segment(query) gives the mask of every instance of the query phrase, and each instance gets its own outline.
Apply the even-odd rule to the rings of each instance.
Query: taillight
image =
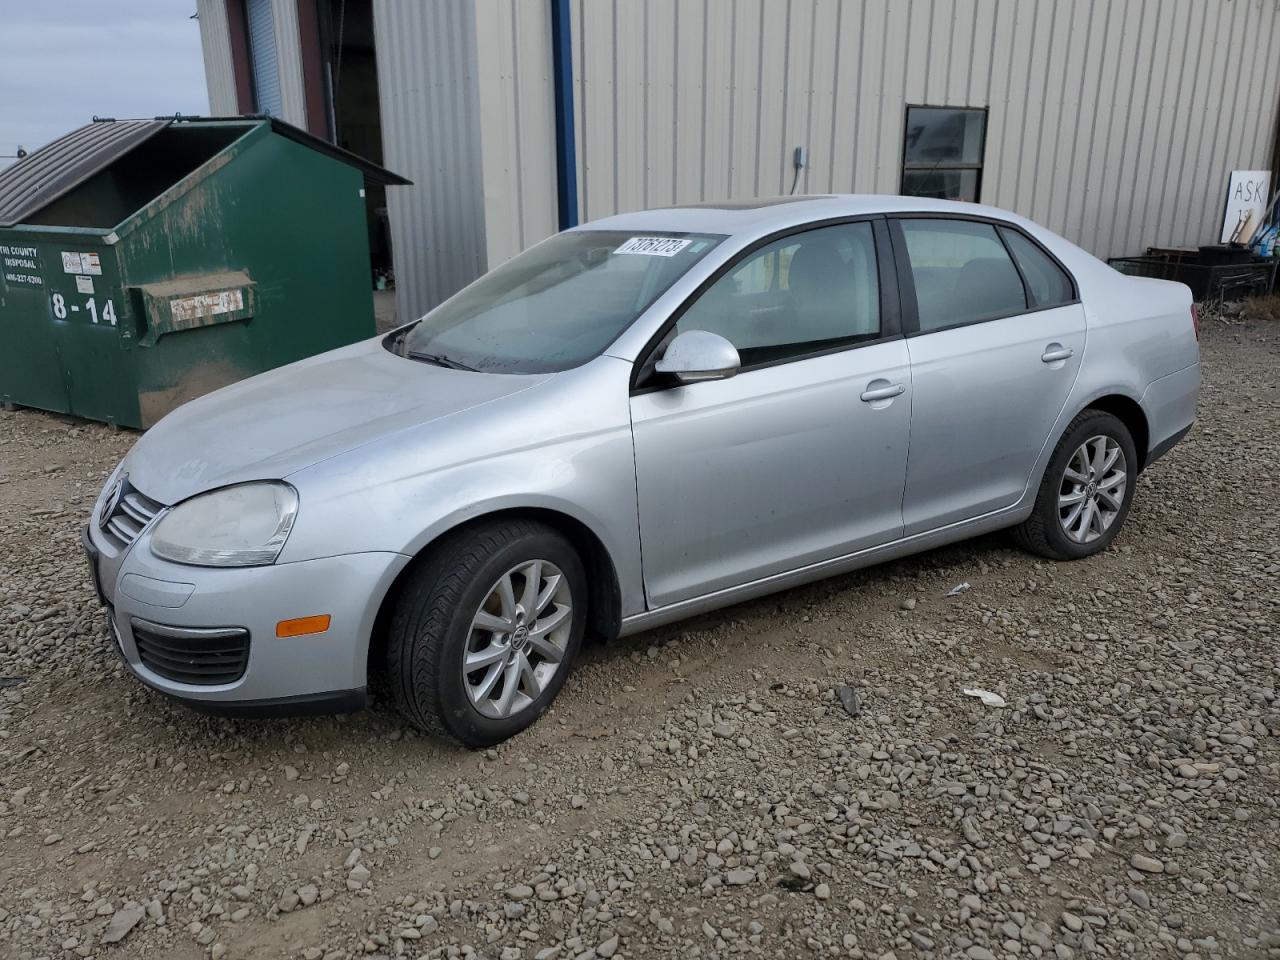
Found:
[[[1195,335],[1197,340],[1199,339],[1199,327],[1198,310],[1196,304],[1193,302],[1191,306],[1191,318]]]

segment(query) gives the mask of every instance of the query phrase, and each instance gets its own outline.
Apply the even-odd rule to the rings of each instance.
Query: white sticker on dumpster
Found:
[[[627,240],[614,251],[615,254],[636,254],[666,257],[673,257],[679,253],[693,241],[668,237],[654,237],[637,236]]]
[[[205,317],[229,313],[242,310],[244,306],[243,291],[236,289],[196,295],[189,297],[171,299],[169,303],[173,320],[178,323]]]
[[[94,286],[92,276],[77,275],[75,279],[77,291],[79,293],[92,295],[94,292]]]
[[[100,258],[97,253],[61,251],[63,269],[65,273],[72,274],[101,275],[102,271],[100,263]]]

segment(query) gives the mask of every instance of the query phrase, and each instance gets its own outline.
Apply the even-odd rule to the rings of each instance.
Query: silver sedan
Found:
[[[565,682],[585,634],[613,637],[988,531],[1009,527],[1027,548],[1055,560],[1082,559],[1107,548],[1125,523],[1138,473],[1171,448],[1192,426],[1200,378],[1194,309],[1185,286],[1121,276],[1069,242],[1016,215],[981,206],[897,197],[822,196],[714,204],[614,216],[553,236],[484,276],[421,319],[393,332],[241,382],[183,406],[143,436],[105,484],[83,539],[121,657],[143,683],[202,709],[254,714],[355,709],[379,681],[412,723],[472,745],[489,745],[520,731],[546,710]]]

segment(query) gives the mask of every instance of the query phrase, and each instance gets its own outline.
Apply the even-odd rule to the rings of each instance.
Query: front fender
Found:
[[[479,501],[456,505],[448,514],[440,517],[418,533],[403,551],[411,556],[430,549],[431,544],[451,531],[469,522],[497,514],[512,511],[547,511],[571,519],[588,530],[600,541],[618,577],[622,604],[622,617],[644,611],[639,552],[638,532],[633,524],[616,530],[608,516],[602,516],[560,496],[522,492],[509,492],[492,496]]]
[[[430,424],[418,435],[368,446],[287,478],[300,493],[297,521],[280,558],[284,562],[355,552],[386,551],[414,556],[447,530],[490,513],[521,508],[557,511],[591,530],[609,554],[618,577],[624,617],[643,610],[635,473],[626,378],[631,367],[609,357],[522,394],[513,405],[495,404],[444,427]]]

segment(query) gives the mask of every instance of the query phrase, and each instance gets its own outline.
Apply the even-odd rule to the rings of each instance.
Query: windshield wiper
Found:
[[[407,358],[429,363],[451,369],[475,372],[475,368],[449,358],[443,355],[409,350],[404,354]]]

